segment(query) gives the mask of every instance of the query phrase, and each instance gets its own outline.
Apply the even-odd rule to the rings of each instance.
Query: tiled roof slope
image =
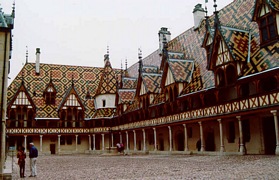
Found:
[[[22,74],[24,81],[25,85],[30,95],[36,106],[37,110],[37,118],[58,118],[57,109],[73,82],[74,87],[86,108],[85,117],[92,117],[95,111],[94,106],[94,100],[90,99],[86,100],[87,88],[91,96],[95,96],[97,88],[99,84],[100,80],[100,75],[104,68],[93,67],[77,66],[62,65],[48,64],[40,64],[40,74],[36,76],[35,69],[35,63],[26,63],[17,76],[12,82],[8,88],[8,95],[7,93],[8,103],[9,103],[17,91],[21,84],[22,80]],[[55,106],[49,105],[45,105],[45,101],[43,97],[43,93],[46,87],[50,82],[50,78],[51,78],[57,92]],[[120,70],[114,70],[117,75],[120,73]]]
[[[101,74],[101,79],[99,83],[98,89],[97,90],[96,95],[103,94],[116,94],[117,82],[114,70],[112,69],[111,64],[108,58],[105,62],[105,64],[103,72]]]

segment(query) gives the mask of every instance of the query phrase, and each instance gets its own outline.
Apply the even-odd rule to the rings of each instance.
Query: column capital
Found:
[[[142,129],[143,132],[145,132],[145,129]]]
[[[61,135],[58,135],[58,137],[61,137]]]
[[[241,116],[237,116],[235,117],[239,120],[241,120]]]
[[[133,134],[134,133],[137,131],[133,130]]]
[[[74,135],[77,137],[78,137],[78,135]]]
[[[201,127],[202,123],[200,120],[198,123]]]
[[[277,113],[277,110],[271,110],[270,112],[274,115],[278,114]]]
[[[128,134],[128,131],[125,131],[126,134]]]
[[[186,128],[186,124],[183,124],[183,127]]]
[[[218,122],[221,123],[222,119],[217,119]]]
[[[171,130],[171,126],[168,126],[168,129]]]
[[[154,126],[153,130],[156,131],[156,128]]]
[[[27,136],[28,135],[24,135],[25,139]]]

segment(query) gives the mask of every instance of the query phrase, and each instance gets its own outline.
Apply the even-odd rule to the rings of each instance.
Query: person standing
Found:
[[[20,178],[22,178],[27,177],[24,175],[25,171],[25,165],[26,153],[24,152],[25,148],[23,147],[19,147],[18,150],[17,156],[18,160],[18,164],[20,168]]]
[[[33,142],[32,142],[30,143],[29,144],[30,148],[29,150],[30,166],[31,175],[28,177],[36,177],[37,175],[36,163],[38,155],[38,151],[36,147],[35,147]]]

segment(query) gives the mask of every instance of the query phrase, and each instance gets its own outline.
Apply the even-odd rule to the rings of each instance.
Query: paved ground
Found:
[[[65,155],[61,156],[55,155],[50,155],[48,156],[40,156],[37,161],[37,168],[38,173],[37,177],[29,178],[30,173],[29,164],[29,159],[27,159],[26,166],[26,179],[38,179],[45,180],[49,179],[54,180],[74,180],[109,179],[149,179],[147,180],[156,179],[209,179],[279,179],[279,156],[273,156],[250,155],[244,156],[205,156],[191,155],[167,156],[157,155],[125,156],[121,155],[117,156],[78,155]],[[14,166],[13,175],[13,179],[20,179],[18,166]]]

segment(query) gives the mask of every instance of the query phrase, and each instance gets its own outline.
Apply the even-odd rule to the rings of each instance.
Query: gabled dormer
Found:
[[[46,105],[55,105],[56,94],[57,92],[55,87],[53,83],[52,84],[52,80],[50,80],[50,81],[43,93],[43,95]]]
[[[72,83],[71,87],[68,89],[65,95],[58,108],[58,111],[61,122],[60,125],[62,127],[82,127],[84,118],[85,107],[82,102],[80,97],[79,97],[77,92],[75,88],[74,89],[74,84]]]
[[[178,52],[170,52],[169,50],[167,60],[163,70],[161,87],[163,92],[165,93],[166,101],[171,102],[175,101],[175,100],[181,92],[182,91],[185,84],[190,82],[192,78],[192,76],[194,69],[194,60],[192,59],[185,59],[184,57],[184,53]]]
[[[279,5],[278,0],[268,0],[270,1],[262,0],[256,0],[253,17],[252,16],[252,21],[254,21],[258,23],[259,30],[260,34],[260,38],[261,46],[271,45],[279,40]]]
[[[15,94],[14,96],[9,103],[7,107],[7,114],[8,118],[7,125],[9,127],[33,127],[33,121],[36,115],[36,107],[25,86],[22,80],[22,83],[18,90]]]

